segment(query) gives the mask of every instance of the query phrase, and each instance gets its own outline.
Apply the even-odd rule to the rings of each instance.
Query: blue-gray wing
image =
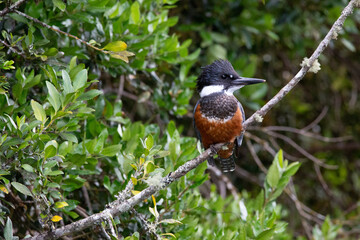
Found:
[[[196,136],[200,141],[201,143],[201,136],[199,131],[196,126],[195,119],[195,113],[198,105],[200,101],[201,100],[198,100],[193,111],[193,125],[196,135]]]
[[[236,148],[241,146],[243,138],[243,134],[244,135],[242,132],[240,136],[237,136],[236,141]],[[238,100],[238,106],[242,114],[242,123],[246,122],[245,121],[245,115],[244,110],[240,102]]]

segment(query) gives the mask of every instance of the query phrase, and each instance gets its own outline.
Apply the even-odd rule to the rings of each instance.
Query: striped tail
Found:
[[[233,155],[226,159],[220,158],[218,158],[218,159],[220,163],[220,166],[223,172],[233,172],[235,169],[235,162],[233,158]]]

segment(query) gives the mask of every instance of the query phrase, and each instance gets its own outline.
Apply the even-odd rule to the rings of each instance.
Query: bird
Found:
[[[202,67],[202,71],[197,80],[196,87],[200,97],[195,106],[193,113],[193,123],[196,134],[205,149],[209,148],[213,149],[213,145],[219,143],[228,143],[226,147],[219,150],[216,158],[210,157],[207,162],[211,165],[215,165],[215,161],[219,162],[220,167],[223,172],[231,172],[235,170],[235,164],[234,159],[237,158],[236,153],[242,142],[243,134],[243,124],[245,120],[245,115],[244,110],[241,104],[233,94],[237,90],[247,85],[266,82],[263,79],[240,77],[228,60],[218,59],[209,65]]]

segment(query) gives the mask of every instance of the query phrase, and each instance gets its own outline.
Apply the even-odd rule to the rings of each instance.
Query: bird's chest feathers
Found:
[[[233,142],[237,136],[241,134],[242,129],[243,115],[241,110],[239,107],[237,99],[233,96],[229,96],[225,94],[220,95],[205,97],[201,98],[199,103],[195,111],[195,123],[199,132],[201,136],[202,142],[205,148],[207,148],[211,145],[216,143],[225,142]],[[228,151],[231,152],[232,148]]]
[[[200,102],[199,103],[201,111],[200,111],[203,118],[205,118],[209,121],[215,121],[226,122],[232,119],[237,111],[238,109],[238,103],[237,99],[233,96],[231,96],[224,94],[217,94],[213,96],[208,96],[201,98]]]

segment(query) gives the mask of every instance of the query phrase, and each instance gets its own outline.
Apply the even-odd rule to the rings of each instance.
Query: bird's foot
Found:
[[[215,166],[215,161],[213,157],[209,157],[207,160],[209,165],[214,166]]]
[[[213,154],[217,154],[218,150],[216,149],[214,145],[210,145],[210,149],[212,153]]]

